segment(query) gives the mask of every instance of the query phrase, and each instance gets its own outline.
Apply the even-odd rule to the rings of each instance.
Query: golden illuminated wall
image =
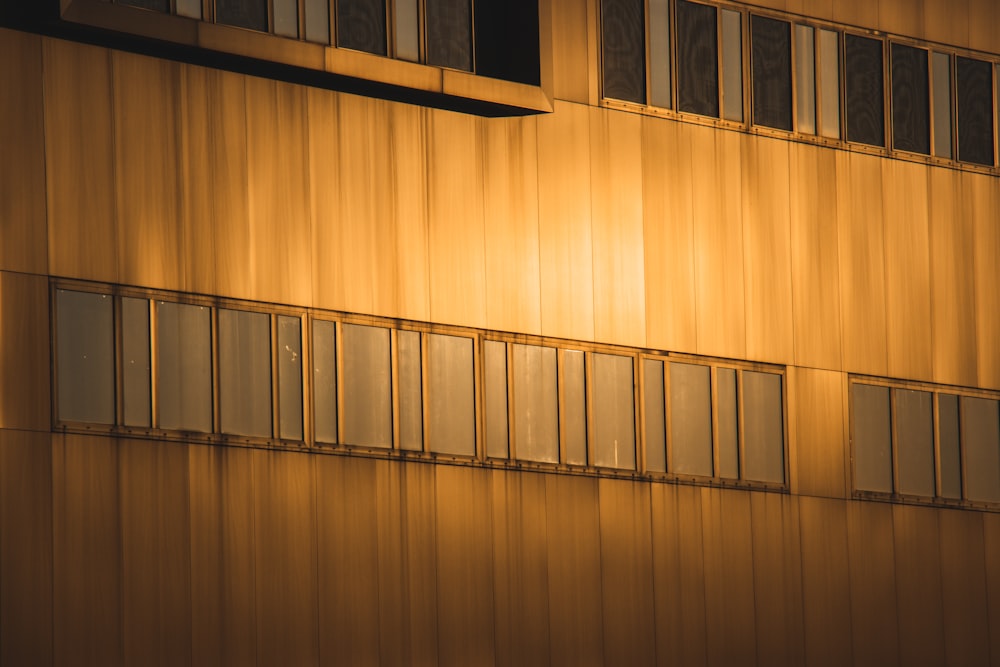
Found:
[[[1000,390],[1000,292],[995,286],[1000,249],[1000,182],[996,177],[601,108],[598,104],[596,2],[553,1],[554,113],[521,118],[489,119],[321,90],[0,29],[0,528],[0,663],[5,664],[431,664],[915,664],[1000,664],[1000,513],[853,500],[846,373]],[[49,275],[787,365],[789,494],[271,450],[51,433]],[[1000,11],[988,2],[923,1],[921,15],[884,2],[767,3],[774,8],[996,52]]]

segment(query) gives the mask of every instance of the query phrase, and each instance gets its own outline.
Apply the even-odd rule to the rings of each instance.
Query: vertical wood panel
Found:
[[[343,253],[341,246],[341,158],[340,137],[342,125],[339,114],[341,95],[324,89],[309,88],[306,92],[309,146],[309,184],[313,279],[313,305],[322,308],[347,310],[347,269],[352,258],[350,253]],[[358,293],[363,293],[365,285],[359,285]],[[357,174],[360,169],[351,169]]]
[[[839,177],[836,152],[803,144],[791,143],[789,147],[789,168],[792,185],[790,189],[790,228],[792,304],[794,343],[794,357],[796,365],[835,370],[841,368],[841,315],[838,242],[838,203],[836,183]]]
[[[886,314],[887,320],[888,372],[893,377],[932,380],[930,265],[928,233],[928,205],[927,189],[928,169],[924,166],[893,159],[882,164],[884,196],[882,209],[885,227]]]
[[[545,476],[540,474],[493,471],[491,475],[491,496],[494,566],[495,665],[513,667],[549,665],[549,619],[547,555],[548,544],[545,512]]]
[[[855,26],[868,27],[878,26],[878,14],[879,2],[872,2],[868,0],[834,0],[833,5],[832,19],[837,22]]]
[[[71,663],[99,667],[124,664],[122,653],[121,544],[118,444],[110,439],[98,437],[53,435],[52,487],[53,499],[53,664]]]
[[[939,510],[942,588],[945,652],[948,665],[988,665],[990,660],[990,634],[986,571],[983,513],[955,510]]]
[[[604,657],[605,664],[619,663],[632,665],[651,664],[656,661],[654,614],[654,590],[652,574],[652,539],[650,531],[650,506],[649,485],[623,480],[602,479],[598,482],[603,613]]]
[[[486,312],[488,328],[537,334],[541,332],[541,302],[539,265],[537,151],[536,122],[534,118],[483,120],[484,154],[484,215],[486,278]]]
[[[254,450],[253,455],[254,519],[255,601],[257,612],[257,665],[317,665],[319,661],[318,593],[315,478],[312,458],[293,452]]]
[[[118,233],[118,276],[123,283],[174,289],[180,285],[182,272],[181,233],[178,223],[180,208],[180,194],[178,178],[178,152],[179,66],[171,62],[117,51],[112,53],[115,132],[114,136],[115,156],[116,217]]]
[[[189,467],[187,447],[183,444],[122,440],[119,452],[119,472],[121,505],[123,622],[124,660],[126,664],[172,665],[190,663],[192,622],[191,611],[191,556],[188,477]]]
[[[431,318],[436,321],[482,327],[486,325],[486,313],[482,141],[478,118],[437,110],[428,111],[428,183],[430,296]]]
[[[189,446],[190,519],[191,523],[191,569],[192,663],[207,667],[218,665],[240,666],[254,663],[256,659],[255,563],[253,521],[252,450],[235,447]]]
[[[926,31],[922,36],[932,41],[955,45],[964,45],[968,43],[970,24],[975,22],[979,18],[969,14],[970,0],[924,0],[924,24]],[[908,3],[901,2],[901,12],[905,12]],[[992,48],[995,49],[995,43]]]
[[[589,79],[587,69],[583,64],[588,62],[588,23],[587,2],[583,0],[551,0],[552,28],[552,51],[554,94],[556,98],[586,104],[589,100]]]
[[[590,186],[592,219],[595,336],[598,340],[627,345],[645,346],[645,314],[642,189],[641,120],[639,116],[592,108],[589,115],[592,157]]]
[[[746,319],[746,356],[751,359],[782,363],[793,363],[792,295],[790,245],[790,171],[788,142],[764,137],[744,135],[742,144],[743,254]]]
[[[0,663],[8,665],[44,665],[53,663],[53,622],[52,449],[50,435],[0,429]]]
[[[996,267],[1000,265],[1000,229],[996,224],[996,212],[1000,206],[1000,194],[996,193],[995,181],[989,177],[965,172],[962,177],[963,216],[972,220],[974,237],[975,310],[979,387],[1000,389],[1000,347],[994,343],[1000,339],[1000,290],[996,289]]]
[[[846,506],[843,501],[806,497],[799,497],[800,526],[802,559],[802,579],[806,665],[828,665],[833,667],[852,663],[851,606],[847,538]]]
[[[49,322],[48,284],[45,277],[14,273],[0,272],[0,380],[0,428],[14,428],[47,431],[51,428]]]
[[[1000,16],[996,3],[991,0],[969,0],[969,48],[994,53],[998,50],[997,31],[996,32],[997,21]]]
[[[251,282],[255,299],[288,303],[311,303],[311,279],[309,217],[309,194],[305,92],[304,88],[290,84],[249,77],[245,81],[247,137]]]
[[[756,664],[756,634],[753,542],[749,492],[711,488],[701,488],[703,526],[708,664],[722,666]]]
[[[689,666],[707,665],[707,624],[705,610],[705,584],[701,490],[695,486],[651,484],[652,563],[656,628],[657,659],[661,661],[675,659],[677,664]]]
[[[55,274],[111,282],[118,282],[116,250],[117,238],[115,223],[115,178],[111,73],[111,59],[108,50],[54,39],[44,39],[43,46],[45,153],[49,247],[49,270]]]
[[[939,543],[941,538],[938,524],[939,510],[895,504],[892,509],[898,610],[899,618],[900,665],[940,665],[945,664],[944,625],[942,602],[941,558]]]
[[[839,236],[843,355],[843,370],[885,376],[888,370],[887,350],[883,226],[882,210],[871,203],[883,201],[881,162],[880,158],[854,153],[837,152],[837,209]]]
[[[789,428],[791,440],[788,446],[791,478],[790,485],[793,493],[840,498],[845,498],[848,490],[848,473],[845,450],[848,446],[847,421],[843,403],[844,377],[841,373],[800,368],[790,368],[788,375],[789,409],[790,413]]]
[[[650,117],[642,117],[643,238],[646,305],[646,346],[692,353],[697,351],[697,343],[693,239],[695,222],[692,214],[691,150],[688,125]]]
[[[582,194],[588,191],[590,183],[589,111],[586,106],[557,102],[555,112],[538,120],[539,251],[541,274],[541,322],[543,335],[589,340],[594,337],[594,310],[593,261],[590,199]]]
[[[1000,514],[985,513],[983,517],[985,561],[986,567],[986,592],[989,606],[988,612],[991,664],[995,667],[1000,664]]]
[[[0,270],[43,273],[47,271],[45,173],[45,143],[43,129],[42,39],[36,35],[0,29],[0,77],[5,89],[0,99],[0,146],[4,147],[4,157],[0,162],[0,249]]]
[[[743,247],[741,209],[741,140],[739,134],[692,126],[691,133],[692,167],[694,234],[698,354],[746,358]]]
[[[898,0],[880,0],[877,4],[878,22],[877,27],[881,30],[907,36],[920,36],[925,34],[924,17],[926,0],[906,0],[902,3]],[[930,0],[933,5],[934,0]]]
[[[322,664],[333,665],[341,664],[364,665],[379,663],[379,593],[375,461],[367,458],[316,456],[318,575],[320,657]]]
[[[463,467],[441,466],[436,472],[436,510],[438,621],[438,640],[441,664],[459,667],[492,663],[494,654],[493,573],[489,496],[489,480],[487,471]]]
[[[879,667],[899,664],[899,656],[894,555],[892,505],[879,503],[848,501],[847,513],[853,657],[856,665]]]
[[[597,479],[551,475],[546,477],[545,508],[549,542],[548,559],[550,649],[552,666],[578,667],[603,665],[603,657],[600,540]]]

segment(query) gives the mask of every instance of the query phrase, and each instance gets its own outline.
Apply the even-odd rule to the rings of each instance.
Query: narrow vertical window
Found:
[[[270,437],[272,433],[271,385],[270,317],[266,314],[223,309],[218,310],[219,389],[219,405],[220,427],[222,432],[237,435],[261,437]]]
[[[266,32],[268,28],[268,13],[267,0],[216,0],[215,5],[217,23]]]
[[[846,34],[845,39],[845,86],[848,141],[884,147],[883,44],[881,40]]]
[[[791,25],[787,22],[754,15],[751,19],[751,55],[753,90],[753,124],[791,131],[792,125]]]
[[[279,431],[279,438],[302,441],[303,437],[302,378],[301,321],[299,317],[277,316],[278,351]]]
[[[399,433],[399,449],[418,451],[423,450],[422,391],[420,333],[412,331],[398,331],[397,336],[397,354]]]
[[[958,146],[958,155],[960,161],[989,166],[994,164],[993,106],[992,67],[988,62],[956,56],[956,63]]]
[[[670,471],[674,473],[707,476],[713,476],[713,466],[710,367],[675,362],[670,364],[669,390],[670,396],[669,420],[671,451]]]
[[[342,386],[343,430],[344,444],[372,447],[391,448],[393,436],[392,427],[390,332],[387,328],[350,324],[344,323],[341,329]]]
[[[125,297],[121,299],[122,313],[122,391],[124,424],[130,426],[147,427],[151,426],[151,361],[149,315],[149,300]]]
[[[796,86],[796,130],[801,133],[816,134],[815,43],[815,31],[811,26],[801,25],[795,25],[795,64]]]
[[[512,344],[513,395],[513,417],[515,437],[516,458],[525,460],[555,463],[559,461],[559,439],[558,394],[556,349],[534,345]]]
[[[484,341],[483,346],[485,421],[486,455],[493,458],[508,458],[508,413],[506,344],[498,341]]]
[[[671,89],[671,58],[669,0],[649,0],[649,35],[650,103],[654,106],[665,108],[672,108]]]
[[[338,419],[336,361],[336,326],[334,322],[315,320],[313,324],[313,345],[312,349],[315,438],[317,442],[334,444],[338,442]]]
[[[643,363],[644,383],[643,406],[644,410],[646,455],[646,470],[654,472],[666,472],[666,437],[665,426],[664,365],[662,361],[650,359],[645,359]]]
[[[158,428],[203,432],[211,432],[213,428],[212,361],[211,344],[211,312],[209,307],[158,301],[156,308],[156,365],[157,369],[156,386],[158,401]]]
[[[914,153],[930,154],[930,132],[928,66],[927,51],[900,44],[893,43],[890,47],[891,59],[891,95],[893,148]]]
[[[329,5],[328,0],[304,0],[305,35],[305,39],[311,42],[326,44],[330,44],[329,19]]]
[[[853,423],[853,445],[855,485],[858,490],[891,493],[893,489],[892,480],[891,436],[889,389],[885,387],[855,383],[851,387],[851,392]]]
[[[895,422],[895,437],[897,460],[897,491],[902,494],[916,495],[930,497],[935,496],[933,413],[932,396],[930,392],[901,389],[893,389],[893,414]]]
[[[779,374],[745,371],[741,374],[743,380],[744,452],[744,478],[757,481],[779,483],[784,482],[782,379]]]
[[[561,419],[565,444],[565,463],[577,465],[587,465],[587,433],[584,353],[576,350],[565,350],[561,352],[560,385],[562,396],[562,406]]]
[[[274,33],[281,36],[293,38],[298,38],[298,0],[272,0],[273,5]]]
[[[728,479],[738,479],[740,475],[739,458],[737,382],[735,369],[720,368],[716,370],[717,384],[717,408],[719,463],[719,476]]]
[[[947,54],[934,52],[932,56],[933,110],[934,155],[947,158],[952,158],[952,79],[951,56]]]
[[[200,19],[202,18],[202,4],[201,0],[176,0],[175,9],[177,15],[191,18]]]
[[[396,58],[413,62],[418,62],[420,58],[418,0],[394,0],[395,54]]]
[[[635,470],[635,419],[633,359],[627,356],[593,353],[591,357],[592,371],[592,386],[594,464],[599,467]]]
[[[427,334],[427,385],[428,443],[430,451],[445,454],[473,456],[476,452],[475,413],[475,395],[473,361],[473,340],[469,338],[438,334]]]
[[[601,0],[601,18],[603,53],[603,84],[605,97],[645,104],[646,98],[644,0]]]
[[[961,470],[959,400],[957,396],[948,394],[938,394],[938,421],[940,488],[939,495],[945,498],[960,499],[962,495],[962,477]]]
[[[336,7],[337,46],[379,55],[386,55],[386,21],[384,0],[338,0]]]
[[[723,119],[741,122],[743,119],[743,76],[742,53],[742,16],[739,12],[721,9],[722,35]]]
[[[111,424],[115,423],[114,380],[114,368],[113,297],[106,295],[57,289],[56,302],[56,321],[58,384],[58,414],[61,421]]]
[[[819,33],[820,37],[819,53],[820,57],[819,78],[820,116],[820,133],[823,137],[839,139],[841,135],[840,114],[840,35],[835,31],[821,29]]]
[[[467,71],[473,71],[472,34],[472,21],[470,0],[426,0],[425,5],[426,14],[427,64]]]
[[[715,117],[719,116],[718,52],[717,41],[716,8],[683,0],[677,0],[676,6],[677,40],[677,83],[678,107],[680,111]]]
[[[966,497],[972,501],[995,502],[1000,501],[1000,414],[997,400],[968,397],[961,397],[961,441],[964,452],[965,464]]]

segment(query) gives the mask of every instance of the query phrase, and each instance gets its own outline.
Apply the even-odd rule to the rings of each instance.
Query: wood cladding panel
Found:
[[[839,498],[846,498],[848,490],[848,471],[845,452],[848,445],[847,428],[848,422],[843,400],[844,382],[842,373],[794,367],[789,369],[788,380],[789,431],[791,440],[787,448],[789,452],[790,486],[793,493]]]
[[[977,21],[978,17],[968,14],[971,7],[971,0],[951,0],[944,2],[937,0],[923,0],[923,21],[925,30],[917,35],[931,41],[954,45],[966,45],[969,39],[970,25]],[[899,4],[899,14],[907,12],[908,4],[899,0],[894,0],[892,4]],[[994,36],[994,42],[989,49],[995,53],[997,44]],[[909,10],[920,9],[916,7]]]
[[[909,0],[905,4],[894,0],[881,0],[877,3],[878,21],[877,26],[882,30],[902,35],[913,36],[925,34],[925,0]]]
[[[176,63],[123,52],[112,52],[114,119],[115,176],[118,278],[121,282],[160,288],[170,288],[180,284],[182,272],[181,235],[179,226],[178,131],[179,83],[180,67]]]
[[[895,579],[895,551],[894,547],[892,506],[888,504],[848,501],[847,522],[850,577],[851,625],[853,658],[856,665],[886,666],[899,664],[899,641],[897,623],[897,593]]]
[[[780,363],[793,363],[793,333],[790,234],[790,175],[789,142],[750,135],[744,137],[742,147],[743,257],[746,323],[746,356],[751,359]]]
[[[939,510],[942,593],[946,665],[988,665],[990,660],[990,635],[986,569],[986,559],[983,513],[955,510]]]
[[[428,234],[431,318],[436,321],[482,327],[486,325],[485,297],[486,293],[482,144],[479,118],[430,109],[427,116],[428,150]]]
[[[972,49],[994,53],[998,50],[997,29],[1000,16],[996,3],[989,0],[968,0],[969,14],[969,37],[968,46]]]
[[[317,307],[333,309],[347,309],[348,264],[350,255],[340,262],[341,244],[341,184],[340,177],[341,165],[339,103],[341,96],[335,92],[310,87],[306,92],[307,120],[309,147],[309,184],[313,282],[313,304]],[[363,284],[357,292],[365,293]]]
[[[45,277],[18,273],[0,272],[0,370],[0,427],[44,431],[50,430],[51,422],[49,320],[48,285]]]
[[[696,311],[693,237],[694,231],[691,166],[692,158],[688,126],[662,119],[642,117],[643,244],[645,281],[646,346],[692,353],[697,350]]]
[[[594,284],[591,213],[590,198],[580,195],[590,188],[589,110],[585,106],[567,103],[557,103],[555,113],[538,119],[537,133],[538,143],[539,242],[541,296],[541,322],[543,335],[588,340],[594,338]]]
[[[121,525],[118,458],[119,444],[109,438],[90,436],[52,435],[52,486],[53,576],[52,591],[53,625],[53,663],[103,666],[124,665],[122,627],[122,576]]]
[[[535,118],[487,120],[483,122],[484,219],[486,275],[486,316],[488,328],[537,334],[541,333],[541,307],[538,223],[537,133]]]
[[[943,616],[939,513],[938,509],[898,505],[892,506],[900,655],[900,665],[945,665],[944,620]]]
[[[577,0],[551,0],[549,5],[552,16],[552,57],[554,96],[559,99],[585,104],[589,101],[589,83],[588,68],[580,65],[589,62],[588,32],[589,28],[588,3]]]
[[[490,501],[493,512],[493,607],[496,665],[514,667],[549,664],[549,619],[547,551],[549,547],[545,512],[538,510],[545,506],[545,475],[497,471],[490,474]]]
[[[1000,665],[1000,514],[986,513],[982,515],[983,525],[985,559],[986,569],[986,593],[989,606],[988,613],[991,665],[995,666]]]
[[[793,348],[795,365],[834,370],[841,368],[841,314],[838,241],[838,200],[836,187],[830,187],[840,176],[835,152],[803,144],[789,143],[788,147],[790,184],[789,193]]]
[[[995,289],[996,279],[996,268],[1000,263],[1000,231],[996,224],[996,212],[1000,206],[1000,194],[996,193],[995,182],[989,177],[976,174],[962,174],[963,215],[972,221],[974,243],[973,266],[975,285],[975,306],[977,354],[977,378],[979,387],[996,389],[1000,388],[1000,348],[994,342],[1000,338],[1000,290]]]
[[[117,240],[115,208],[114,112],[110,54],[107,50],[53,39],[43,39],[44,114],[47,222],[48,226],[48,268],[53,274],[118,283]]]
[[[252,665],[256,660],[256,629],[255,570],[252,464],[253,452],[249,449],[206,446],[188,446],[190,506],[192,665]]]
[[[0,81],[4,81],[5,93],[0,99],[0,146],[4,147],[4,157],[0,162],[0,239],[0,270],[44,273],[47,269],[46,222],[46,188],[42,54],[42,39],[35,35],[0,28]]]
[[[590,188],[591,197],[595,336],[597,340],[619,344],[645,346],[645,313],[643,235],[641,118],[633,114],[622,114],[604,109],[590,108],[591,179]]]
[[[51,664],[53,656],[53,543],[52,448],[50,434],[0,429],[0,663],[10,665]]]

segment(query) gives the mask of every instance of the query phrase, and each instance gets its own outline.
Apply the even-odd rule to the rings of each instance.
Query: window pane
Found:
[[[279,392],[279,436],[284,439],[303,440],[302,390],[301,320],[297,317],[277,316],[278,334],[278,370]]]
[[[821,135],[830,138],[840,138],[840,54],[839,33],[827,30],[820,30],[820,58],[819,81],[821,121]]]
[[[751,16],[753,104],[753,122],[758,125],[787,130],[792,130],[791,30],[790,23],[759,16]]]
[[[677,66],[678,110],[714,117],[719,117],[718,82],[718,58],[716,16],[715,7],[679,0],[676,5],[677,40],[678,58]]]
[[[929,134],[930,128],[928,102],[929,95],[927,54],[925,50],[898,44],[891,44],[892,112],[893,145],[895,149],[924,154],[929,154]]]
[[[670,434],[671,452],[670,471],[674,473],[707,476],[713,476],[710,369],[706,366],[670,362]]]
[[[336,7],[337,17],[337,46],[386,56],[386,21],[384,0],[338,0]]]
[[[889,390],[885,387],[853,383],[851,387],[852,395],[853,433],[853,450],[855,462],[855,485],[858,490],[876,491],[890,493],[892,488],[891,434],[890,419]]]
[[[423,428],[420,333],[412,331],[398,331],[397,336],[398,355],[397,362],[399,417],[399,436],[401,449],[419,451],[423,449]]]
[[[486,436],[486,444],[487,456],[495,458],[508,458],[508,422],[506,344],[496,341],[484,341],[483,348]]]
[[[847,140],[877,146],[884,146],[883,69],[882,41],[848,34],[845,37]]]
[[[659,107],[668,108],[672,107],[671,94],[671,56],[669,10],[669,0],[649,0],[650,79],[651,95],[651,104]]]
[[[718,368],[717,373],[717,390],[719,465],[719,476],[728,479],[738,479],[740,475],[739,465],[738,418],[737,387],[736,373],[734,369]]]
[[[471,13],[470,0],[426,0],[425,8],[426,12],[427,58],[429,64],[468,71],[472,71],[473,67],[471,28]]]
[[[958,124],[958,154],[961,161],[990,166],[994,163],[992,67],[990,63],[961,57],[956,57],[957,80]]]
[[[475,456],[475,396],[473,362],[473,340],[469,338],[428,333],[427,369],[428,379],[427,399],[428,411],[428,442],[430,451],[438,453]]]
[[[958,499],[962,497],[961,468],[960,450],[959,407],[958,397],[954,395],[940,394],[938,398],[939,420],[939,461],[941,482],[940,495],[946,498]]]
[[[952,158],[952,112],[951,89],[951,59],[948,54],[938,53],[933,53],[933,106],[934,128],[934,154],[941,157]]]
[[[971,501],[1000,502],[1000,417],[997,400],[961,397],[961,444],[964,451],[965,462],[966,496]]]
[[[298,19],[297,4],[298,0],[273,0],[274,28],[275,34],[282,36],[294,38],[298,38]]]
[[[216,0],[216,22],[222,24],[262,31],[268,31],[268,9],[266,0]]]
[[[150,366],[151,360],[148,300],[124,297],[121,301],[122,307],[122,364],[124,424],[130,426],[150,427],[151,423],[151,383]]]
[[[249,436],[270,437],[272,433],[270,328],[269,316],[261,313],[220,309],[218,313],[219,391],[221,431],[225,433]]]
[[[646,470],[656,472],[666,472],[666,466],[665,443],[666,445],[663,362],[646,358],[643,362],[644,384],[644,409],[646,460]]]
[[[57,356],[58,378],[58,411],[60,420],[108,424],[115,423],[114,382],[114,363],[113,298],[107,295],[57,290]]]
[[[562,412],[561,416],[565,441],[565,462],[576,465],[587,465],[587,434],[584,353],[576,350],[563,350],[561,357],[561,372]]]
[[[394,0],[395,16],[395,57],[401,59],[415,62],[419,61],[419,24],[417,0]]]
[[[159,428],[206,432],[211,432],[213,423],[211,334],[210,307],[159,301],[156,305],[157,335],[157,387]]]
[[[644,0],[601,0],[601,18],[603,54],[603,93],[605,97],[645,104],[645,45]]]
[[[744,479],[780,483],[784,482],[783,416],[781,376],[776,374],[744,371],[742,375],[744,432]]]
[[[722,26],[723,56],[723,117],[728,120],[743,121],[742,56],[742,21],[740,12],[728,10],[721,10]]]
[[[514,344],[512,348],[514,392],[513,397],[515,436],[515,454],[518,459],[556,463],[559,459],[558,393],[556,357],[556,349],[538,346]]]
[[[343,408],[343,443],[351,445],[392,448],[392,436],[390,332],[387,328],[348,324],[343,324],[341,341]]]
[[[315,320],[313,324],[313,347],[312,351],[314,371],[313,381],[315,436],[317,442],[326,443],[338,443],[337,419],[338,413],[336,383],[336,327],[334,322]]]
[[[635,470],[635,428],[633,358],[624,356],[593,353],[591,357],[593,377],[592,388],[594,464],[599,467]]]
[[[928,392],[899,389],[893,389],[893,404],[896,435],[896,443],[898,479],[897,487],[898,493],[933,497],[935,493],[935,485],[932,394]]]
[[[179,16],[183,16],[198,19],[202,19],[202,4],[201,0],[176,0],[175,8],[176,12]]]
[[[170,11],[170,5],[169,0],[117,0],[116,4],[126,5],[159,11],[165,13]]]
[[[325,44],[329,44],[330,40],[329,33],[329,9],[328,0],[304,0],[305,30],[305,37],[308,41]]]
[[[816,134],[815,48],[814,43],[814,30],[811,26],[795,25],[795,41],[796,105],[797,131],[810,134]]]

